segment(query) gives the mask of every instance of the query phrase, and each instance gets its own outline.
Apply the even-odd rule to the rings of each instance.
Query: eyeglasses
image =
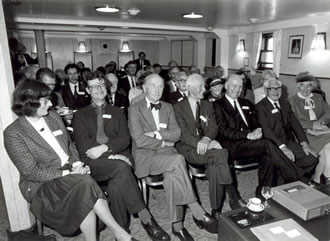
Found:
[[[282,87],[267,87],[269,88],[265,88],[270,91],[272,91],[270,90],[277,91],[282,89]]]
[[[96,85],[92,85],[88,86],[89,89],[94,91],[95,90],[101,89],[105,88],[105,84],[98,84]]]

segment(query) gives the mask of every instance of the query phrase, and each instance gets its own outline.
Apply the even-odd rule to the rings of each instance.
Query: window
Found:
[[[262,44],[261,48],[260,53],[258,64],[258,68],[259,70],[272,69],[273,67],[273,59],[274,61],[273,52],[273,33],[266,33],[262,35]]]

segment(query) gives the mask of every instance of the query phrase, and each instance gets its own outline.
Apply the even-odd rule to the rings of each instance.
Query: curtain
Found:
[[[251,67],[255,69],[257,68],[257,66],[260,54],[261,47],[262,41],[262,32],[256,32],[254,33],[253,34],[253,43],[250,64],[251,62]]]
[[[273,71],[278,78],[280,73],[280,68],[281,50],[282,30],[277,30],[279,31],[274,31],[273,34],[273,54],[274,58],[273,63]]]

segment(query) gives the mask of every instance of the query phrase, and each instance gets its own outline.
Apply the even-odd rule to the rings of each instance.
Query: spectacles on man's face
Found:
[[[95,85],[89,85],[88,88],[92,91],[93,91],[105,88],[105,84],[97,84]]]
[[[270,87],[266,88],[268,91],[278,91],[282,89],[282,87]]]

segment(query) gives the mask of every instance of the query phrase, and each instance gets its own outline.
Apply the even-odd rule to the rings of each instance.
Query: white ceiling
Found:
[[[228,28],[235,26],[242,26],[251,24],[250,19],[255,18],[259,19],[258,23],[262,23],[303,17],[307,17],[314,14],[321,15],[330,13],[330,0],[110,0],[106,1],[102,0],[2,0],[4,3],[5,13],[8,20],[25,17],[30,18],[56,19],[59,23],[66,19],[108,22],[124,22],[132,25],[147,24],[179,25],[181,26],[205,28],[209,27]],[[95,7],[106,3],[113,4],[120,8],[122,12],[113,14],[99,13],[95,12]],[[187,13],[192,11],[203,14],[205,18],[192,20],[182,18],[182,13]],[[127,9],[132,7],[140,8],[141,12],[138,16],[127,16]]]

